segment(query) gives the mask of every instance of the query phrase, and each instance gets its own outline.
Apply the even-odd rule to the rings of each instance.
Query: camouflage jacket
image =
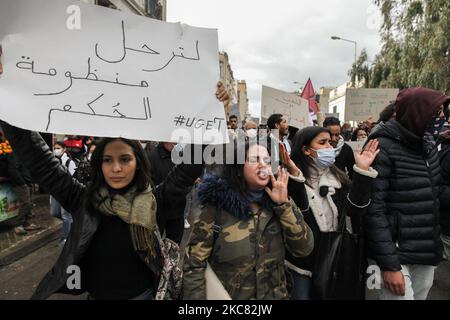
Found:
[[[219,200],[216,205],[206,204],[201,205],[201,212],[199,218],[194,226],[190,240],[186,248],[186,254],[184,260],[184,276],[183,281],[184,299],[206,299],[204,274],[207,260],[233,300],[264,299],[288,299],[284,262],[286,248],[295,256],[301,257],[308,255],[313,249],[313,235],[308,225],[304,222],[302,214],[293,201],[267,209],[263,208],[256,213],[248,212],[250,216],[248,220],[240,218],[228,210],[216,208],[222,207]],[[233,203],[237,199],[227,195],[226,202]],[[213,229],[219,230],[215,237]]]

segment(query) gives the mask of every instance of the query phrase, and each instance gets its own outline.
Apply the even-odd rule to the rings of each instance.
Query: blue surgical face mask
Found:
[[[334,163],[335,161],[335,152],[333,148],[328,148],[320,149],[316,150],[311,148],[311,150],[315,150],[317,154],[317,158],[313,158],[313,159],[317,166],[321,168],[327,168],[331,167]]]

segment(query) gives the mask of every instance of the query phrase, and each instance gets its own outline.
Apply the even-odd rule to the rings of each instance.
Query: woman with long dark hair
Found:
[[[313,244],[312,233],[295,203],[288,198],[287,190],[288,174],[284,169],[278,171],[277,179],[272,175],[270,166],[271,158],[266,147],[255,143],[246,142],[245,145],[235,145],[234,164],[227,164],[221,177],[210,175],[205,176],[197,189],[197,195],[200,205],[201,213],[193,228],[192,234],[186,249],[184,265],[184,299],[207,299],[205,280],[205,272],[208,262],[229,295],[233,299],[245,300],[250,299],[288,299],[284,261],[286,250],[296,257],[306,256],[311,252]],[[244,152],[243,161],[239,164],[237,155],[239,151]]]
[[[86,186],[73,179],[56,158],[38,133],[20,129],[2,122],[2,126],[16,153],[30,171],[35,181],[46,190],[67,210],[73,214],[73,222],[69,237],[59,258],[52,270],[44,277],[33,295],[32,299],[45,299],[57,292],[72,294],[80,294],[87,291],[90,299],[131,299],[146,300],[156,298],[178,298],[181,290],[181,281],[168,288],[168,277],[164,268],[170,247],[178,249],[176,244],[167,239],[161,240],[159,226],[164,224],[165,212],[177,203],[176,199],[184,197],[200,174],[203,166],[183,164],[177,166],[161,184],[153,188],[149,173],[149,165],[141,145],[138,141],[121,138],[105,138],[100,141],[92,155],[91,161],[92,171],[91,181]],[[216,96],[221,101],[228,100],[228,95],[219,81]]]
[[[379,152],[377,149],[378,141],[371,141],[362,152],[355,152],[354,176],[351,183],[346,174],[334,165],[335,153],[330,143],[331,139],[330,131],[326,128],[320,127],[307,127],[298,132],[295,137],[290,159],[285,149],[282,153],[283,162],[287,165],[289,172],[298,176],[296,180],[291,179],[289,185],[289,194],[301,208],[306,221],[313,231],[315,242],[315,248],[309,256],[299,258],[287,253],[287,264],[294,279],[293,290],[291,294],[292,299],[305,300],[314,298],[311,279],[314,273],[315,260],[322,233],[336,231],[345,209],[346,215],[351,218],[351,223],[347,223],[347,229],[359,230],[362,216],[371,202],[371,180],[378,174],[370,166]],[[304,176],[304,184],[299,183],[302,175]]]

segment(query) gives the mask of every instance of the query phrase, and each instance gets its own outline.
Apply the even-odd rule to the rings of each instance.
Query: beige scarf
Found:
[[[146,260],[156,257],[156,248],[158,244],[158,239],[156,238],[157,226],[156,216],[157,206],[156,199],[150,186],[144,192],[136,193],[136,187],[132,187],[125,195],[116,194],[112,197],[106,187],[102,187],[96,195],[95,198],[97,209],[104,214],[108,215],[117,216],[129,225],[134,249],[137,251],[147,251]]]

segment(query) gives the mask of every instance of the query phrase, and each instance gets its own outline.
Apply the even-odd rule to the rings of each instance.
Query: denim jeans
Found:
[[[311,294],[311,287],[312,281],[311,277],[305,276],[307,275],[302,275],[294,271],[290,270],[293,280],[293,286],[290,299],[293,300],[310,300],[312,299]]]
[[[383,283],[383,279],[381,275],[381,291],[380,289],[378,295],[379,300],[426,300],[429,292],[433,284],[434,274],[436,267],[428,265],[401,265],[402,269],[401,272],[403,273],[405,281],[405,296],[398,296],[391,292],[391,291],[384,287]]]
[[[71,225],[73,221],[71,214],[63,208],[57,200],[52,197],[50,197],[50,213],[52,217],[58,218],[62,220],[63,222],[62,234],[62,238],[67,239],[70,231]]]

